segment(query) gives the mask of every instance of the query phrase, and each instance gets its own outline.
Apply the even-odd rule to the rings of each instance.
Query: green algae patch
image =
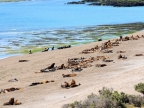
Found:
[[[125,36],[133,33],[144,29],[144,23],[129,23],[127,24],[123,24],[105,25],[94,26],[79,28],[74,28],[70,29],[66,28],[67,29],[52,30],[40,31],[36,31],[25,34],[25,35],[23,38],[21,35],[21,37],[14,40],[8,40],[8,44],[7,46],[3,46],[1,51],[0,52],[5,52],[11,54],[28,54],[30,49],[33,53],[36,52],[40,52],[44,50],[46,48],[50,48],[54,46],[56,50],[58,47],[70,45],[75,46],[83,44],[85,44],[98,41],[98,39],[106,40],[115,38],[119,38],[119,36]],[[6,47],[9,46],[11,47]]]
[[[33,53],[38,52],[42,52],[45,48],[49,48],[45,46],[35,47],[31,46],[33,47],[26,48],[22,48],[21,51],[21,53],[26,53],[24,54],[29,53],[29,50],[33,51],[31,52]]]

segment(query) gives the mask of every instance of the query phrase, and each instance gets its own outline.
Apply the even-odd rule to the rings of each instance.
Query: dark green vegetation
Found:
[[[22,34],[19,35],[17,39],[9,40],[7,40],[7,46],[3,46],[2,50],[0,50],[0,52],[4,52],[16,54],[23,53],[28,53],[28,52],[31,48],[32,52],[39,52],[43,50],[44,50],[45,46],[47,48],[49,47],[50,49],[53,45],[56,48],[60,46],[70,45],[74,46],[98,41],[99,38],[101,38],[104,40],[108,39],[117,38],[121,35],[123,36],[134,33],[135,32],[144,29],[144,23],[132,23],[128,24],[124,24],[106,25],[94,26],[81,28],[67,29],[52,30],[44,31],[40,31],[30,32]],[[10,47],[7,47],[8,46]]]
[[[143,94],[144,94],[144,83],[140,83],[136,85],[135,86],[135,90]]]
[[[90,2],[89,6],[90,5],[103,5],[110,6],[121,7],[125,7],[140,6],[144,6],[144,0],[81,0],[83,1],[73,2],[68,2],[68,4],[81,4],[86,2]]]
[[[87,97],[88,98],[83,101],[75,101],[74,103],[68,104],[63,105],[62,108],[128,108],[143,107],[144,105],[144,96],[140,96],[140,95],[137,96],[133,95],[129,95],[122,92],[120,93],[116,91],[111,90],[113,89],[108,89],[104,87],[102,90],[99,90],[99,95],[96,95],[92,93],[92,94]],[[142,85],[143,87],[144,89],[144,85]]]

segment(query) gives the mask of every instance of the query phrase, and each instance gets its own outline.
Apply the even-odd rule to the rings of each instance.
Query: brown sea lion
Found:
[[[143,56],[143,54],[135,54],[135,56]]]
[[[6,102],[2,105],[6,106],[4,105],[14,105],[14,98],[10,98],[9,102]]]
[[[78,74],[73,74],[75,73],[71,74],[62,74],[63,78],[68,77],[73,77],[77,75]]]
[[[101,67],[108,66],[106,64],[96,64],[96,67]]]
[[[19,103],[17,99],[15,102],[14,100],[14,105],[18,105],[22,104],[20,101]]]

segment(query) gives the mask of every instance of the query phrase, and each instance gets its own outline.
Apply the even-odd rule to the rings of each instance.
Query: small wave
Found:
[[[0,54],[0,60],[10,57],[15,56],[21,55],[19,54]]]
[[[0,32],[0,37],[1,35],[4,36],[2,35],[8,36],[19,35],[25,33],[23,32],[11,31],[7,32]]]

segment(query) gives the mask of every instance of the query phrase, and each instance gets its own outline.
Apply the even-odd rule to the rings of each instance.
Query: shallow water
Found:
[[[13,2],[7,3],[0,3],[0,55],[0,59],[8,55],[10,56],[16,53],[23,53],[20,51],[29,47],[37,47],[41,46],[48,47],[55,45],[73,44],[78,45],[78,43],[86,43],[91,42],[98,38],[101,35],[105,34],[106,29],[102,32],[97,32],[96,28],[94,32],[92,29],[82,32],[89,27],[93,27],[98,25],[111,24],[121,24],[125,23],[144,22],[144,20],[142,17],[144,14],[144,7],[122,7],[100,6],[89,6],[84,4],[82,5],[68,5],[64,3],[72,0],[52,0],[54,1],[46,0],[40,0],[38,1]],[[112,38],[117,36],[111,34],[104,37],[105,38]]]

